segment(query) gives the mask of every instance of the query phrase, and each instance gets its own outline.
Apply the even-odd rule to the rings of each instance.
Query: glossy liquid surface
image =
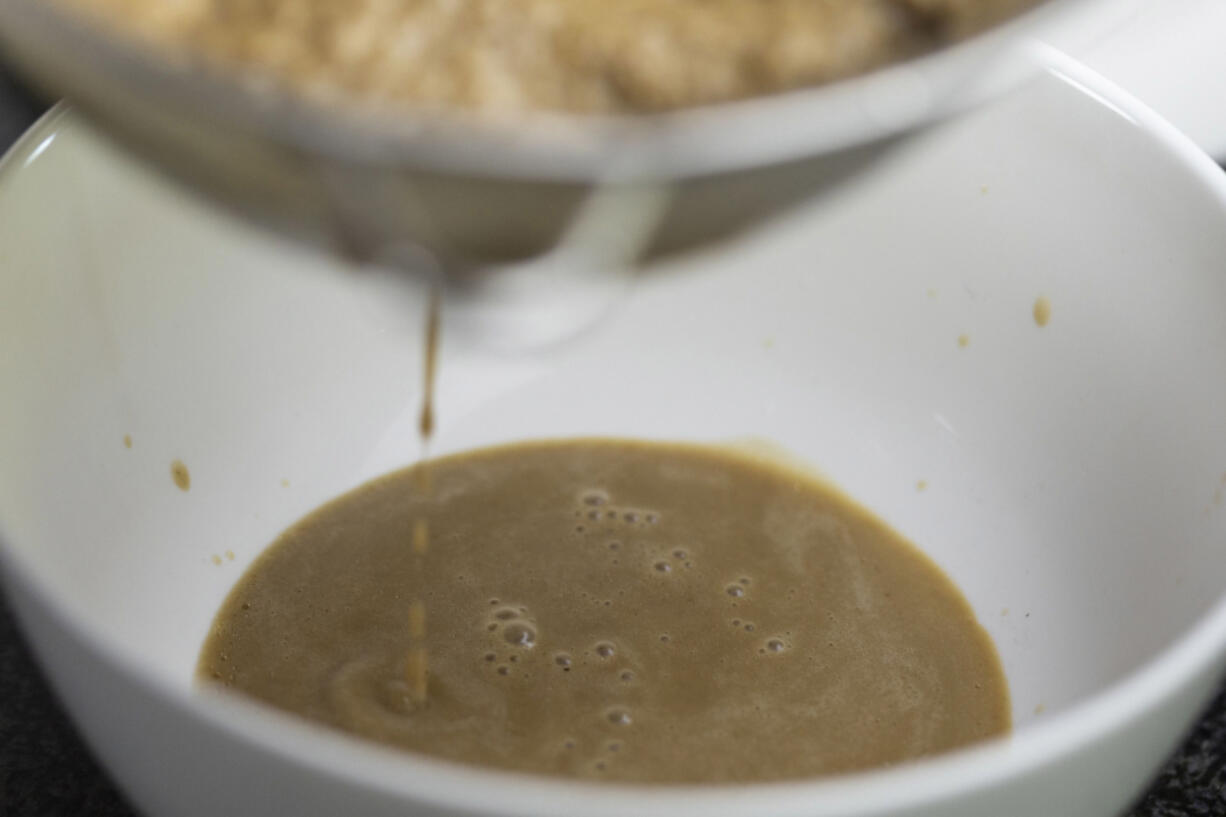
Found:
[[[716,447],[600,440],[523,443],[429,461],[431,494],[423,495],[415,468],[389,475],[334,501],[292,527],[250,568],[221,609],[200,658],[199,676],[333,727],[424,754],[477,765],[536,773],[635,782],[732,782],[802,778],[885,765],[951,749],[1009,730],[1008,692],[995,649],[953,583],[919,551],[840,493],[789,468]],[[423,705],[406,676],[406,658],[424,633],[429,655],[429,693]],[[424,556],[414,548],[414,526],[429,518],[430,548]]]

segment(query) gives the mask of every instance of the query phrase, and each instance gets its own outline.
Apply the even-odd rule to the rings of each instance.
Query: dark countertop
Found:
[[[50,691],[17,629],[10,611],[0,595],[0,816],[19,817],[71,815],[75,817],[134,817],[134,812],[87,751]],[[1225,685],[1186,741],[1128,817],[1217,817],[1226,814],[1226,689]],[[32,99],[0,69],[0,149],[6,149],[32,123],[46,106]]]

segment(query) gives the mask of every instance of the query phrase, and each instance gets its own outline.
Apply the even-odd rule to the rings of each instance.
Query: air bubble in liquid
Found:
[[[509,621],[518,618],[519,612],[512,608],[504,607],[494,612],[494,618],[503,621]]]
[[[781,639],[773,638],[766,641],[766,648],[768,651],[776,653],[781,652],[785,649],[785,644]]]
[[[606,716],[609,722],[616,725],[628,725],[632,723],[632,716],[628,709],[618,707],[611,709],[606,712]]]
[[[536,635],[535,629],[525,623],[517,622],[507,626],[504,631],[503,635],[505,640],[512,645],[531,648],[535,645]]]
[[[615,646],[610,642],[599,642],[595,645],[594,649],[597,655],[603,658],[611,658],[615,653]]]
[[[565,669],[570,667],[572,663],[572,659],[570,655],[565,653],[559,653],[555,655],[554,661],[557,665]]]
[[[654,569],[659,572],[664,573],[670,573],[672,568],[670,564],[666,561],[660,560],[662,561],[657,561],[654,565]]]
[[[726,593],[733,597],[743,597],[745,592],[743,587],[738,584],[731,584],[726,587]]]
[[[608,500],[608,496],[604,492],[598,491],[590,491],[583,495],[583,501],[585,505],[597,506],[604,505]]]

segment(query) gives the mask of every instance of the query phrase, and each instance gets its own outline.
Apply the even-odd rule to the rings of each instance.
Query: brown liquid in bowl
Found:
[[[326,505],[288,530],[248,571],[222,607],[200,657],[199,676],[324,724],[419,753],[469,764],[526,772],[632,782],[740,782],[803,778],[886,765],[948,750],[1004,733],[1010,725],[1007,687],[994,647],[957,589],[931,561],[860,507],[811,478],[734,452],[709,447],[622,441],[582,440],[516,444],[430,461],[430,495],[424,497],[414,468],[379,479]],[[422,704],[405,672],[415,634],[425,637],[429,658],[428,695]],[[424,557],[413,548],[414,526],[429,519],[430,548]]]

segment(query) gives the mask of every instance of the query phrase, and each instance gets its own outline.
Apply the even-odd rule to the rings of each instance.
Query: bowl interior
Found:
[[[568,342],[531,353],[492,352],[477,322],[451,321],[444,337],[436,452],[529,437],[616,435],[709,441],[767,439],[824,473],[922,546],[960,585],[1001,651],[1018,725],[1085,699],[1154,657],[1218,600],[1226,579],[1220,544],[1226,531],[1226,379],[1217,376],[1226,358],[1223,199],[1124,113],[1055,74],[997,107],[908,142],[834,196],[823,196],[747,238],[643,272],[603,321]],[[422,291],[411,277],[351,270],[219,214],[116,153],[69,112],[46,119],[9,158],[0,176],[0,394],[0,530],[7,560],[97,642],[187,695],[199,645],[218,604],[247,564],[287,525],[325,499],[416,457]],[[179,490],[170,476],[174,459],[190,468],[191,490]],[[1041,296],[1051,301],[1051,323],[1038,327],[1032,309]]]

